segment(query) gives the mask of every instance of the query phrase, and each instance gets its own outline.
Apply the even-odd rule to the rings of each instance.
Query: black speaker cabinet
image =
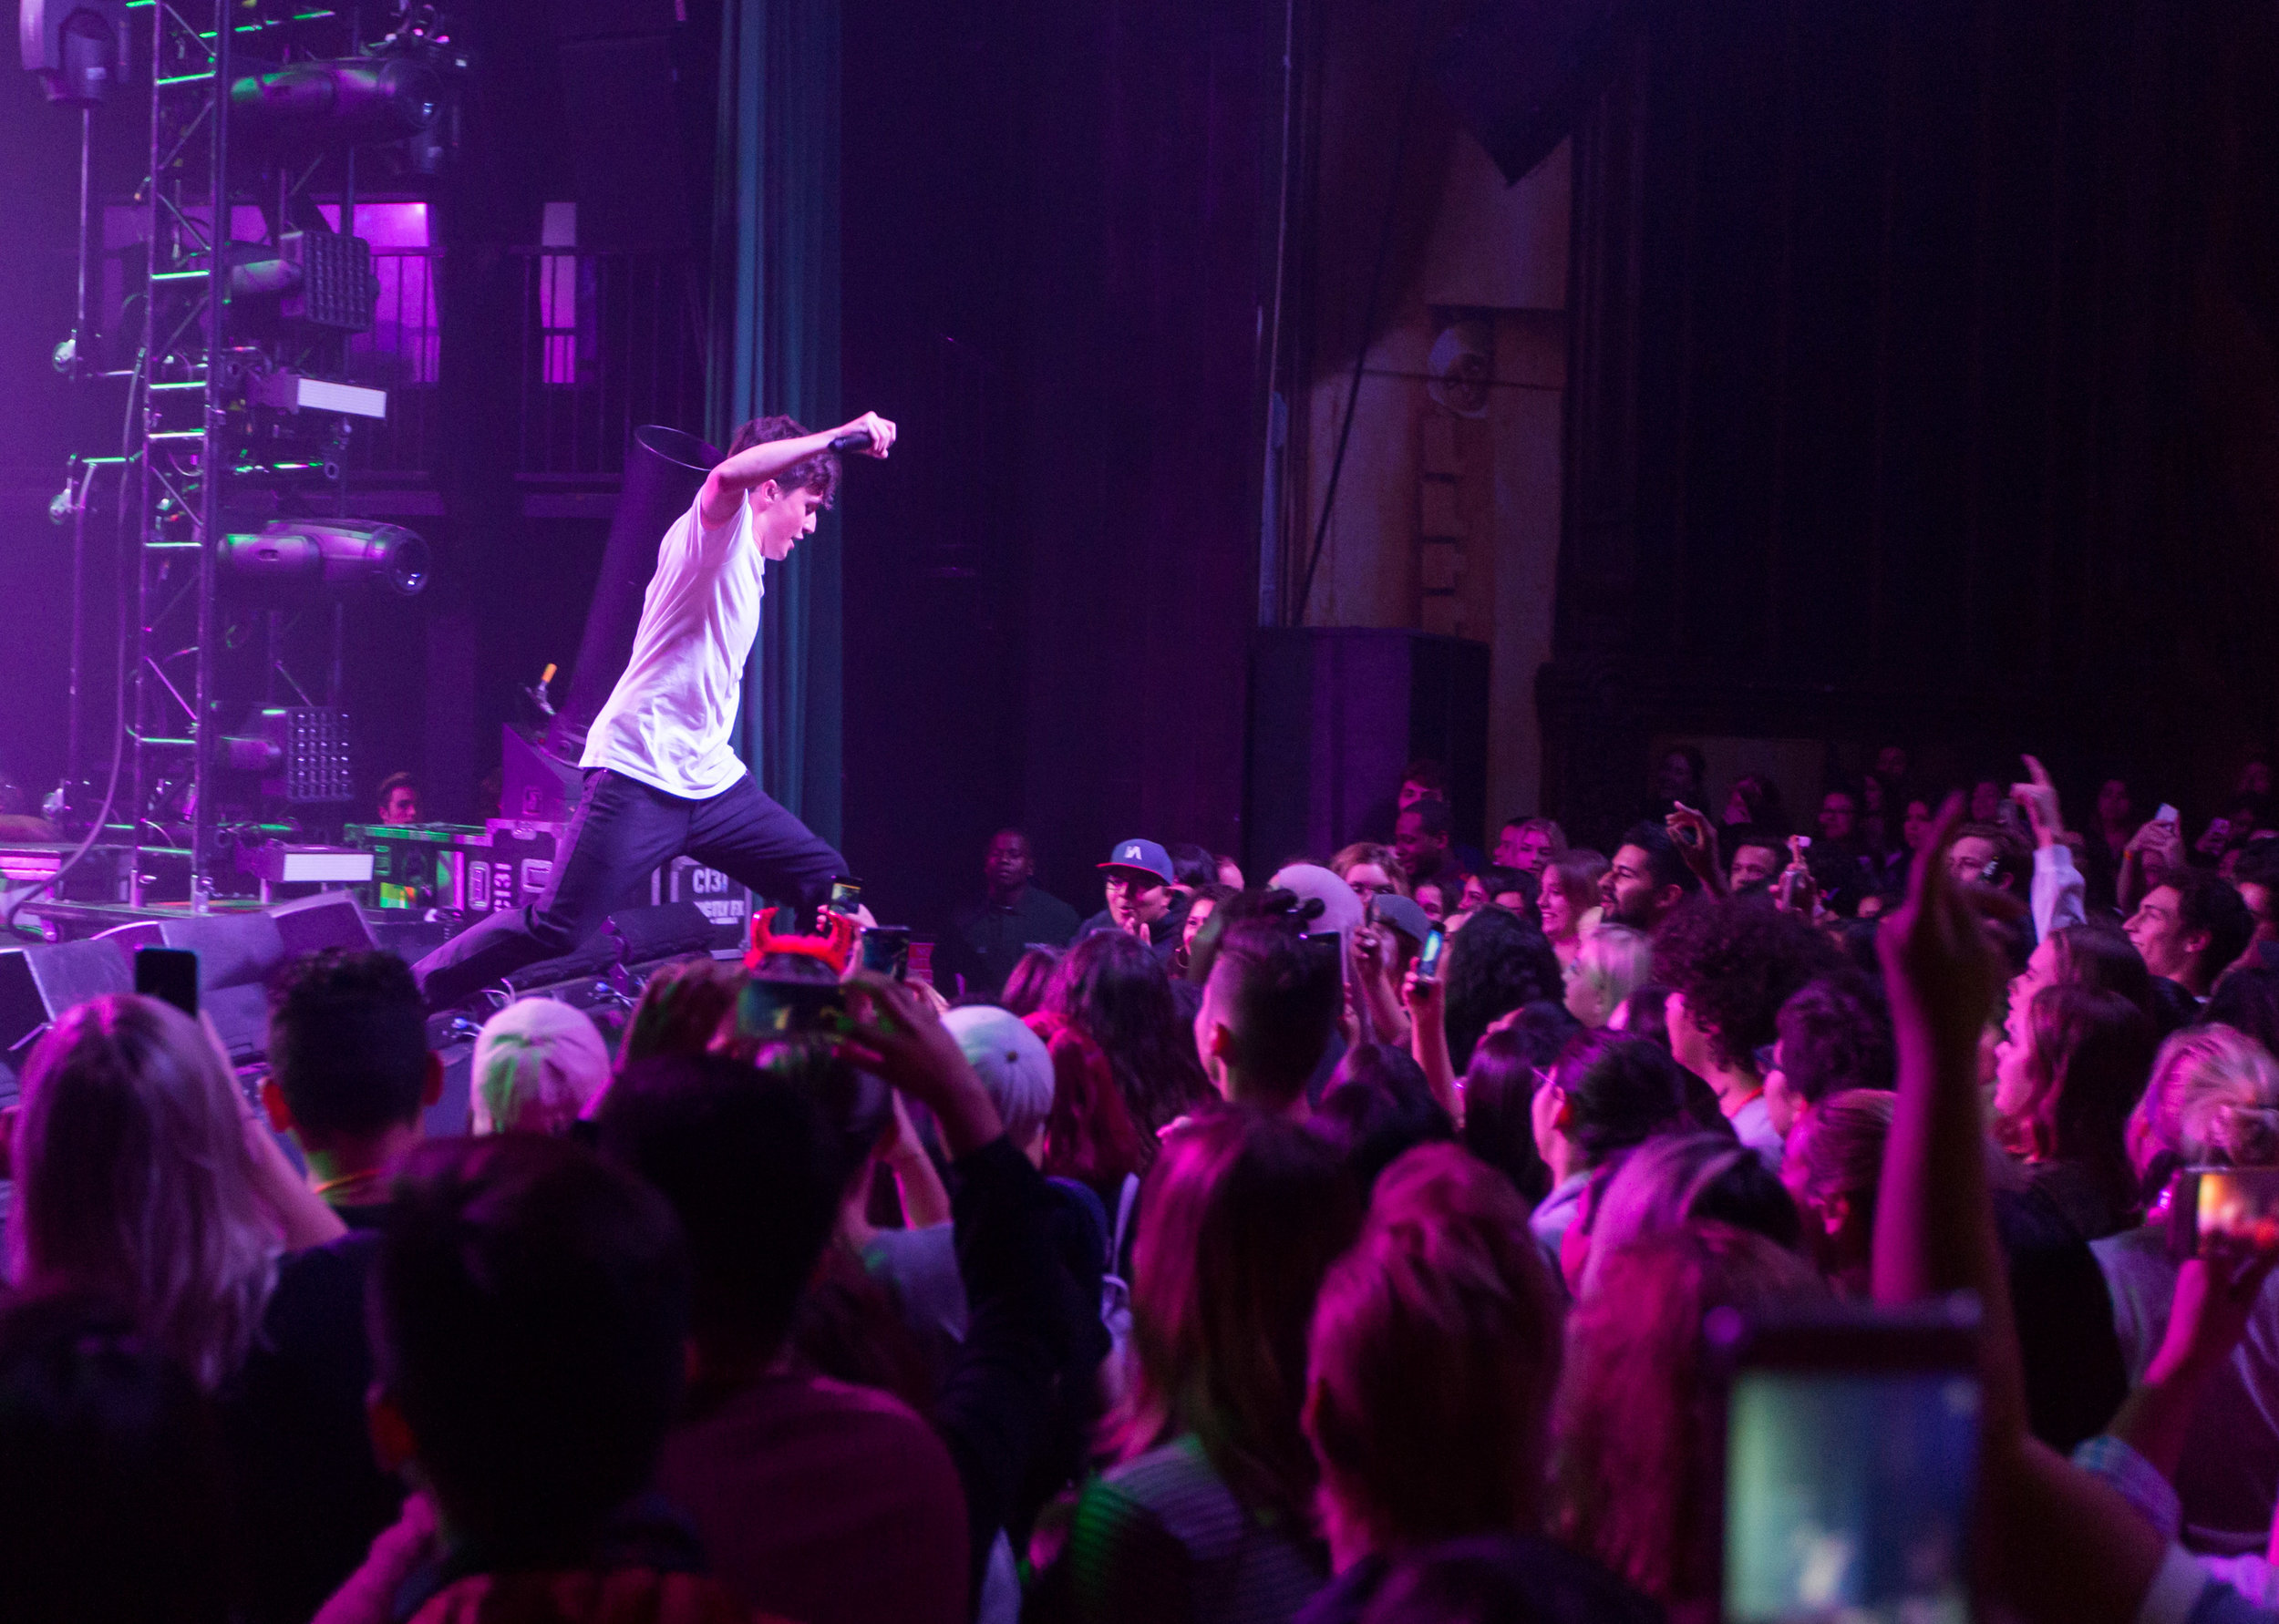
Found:
[[[1245,873],[1259,880],[1294,857],[1325,859],[1345,844],[1366,838],[1390,839],[1403,768],[1419,756],[1439,760],[1448,770],[1455,838],[1478,845],[1485,819],[1490,650],[1484,643],[1394,629],[1303,628],[1261,631],[1253,644],[1247,781]]]

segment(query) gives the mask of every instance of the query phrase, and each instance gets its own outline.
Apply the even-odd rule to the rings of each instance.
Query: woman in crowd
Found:
[[[1150,1138],[1181,1115],[1215,1098],[1196,1053],[1189,1024],[1180,1020],[1167,973],[1145,945],[1120,931],[1098,931],[1078,941],[1060,961],[1047,989],[1042,1012],[1079,1030],[1106,1054],[1130,1119]]]
[[[1533,1604],[1523,1616],[1605,1622],[1641,1616],[1644,1603],[1606,1573],[1542,1538],[1552,1402],[1562,1365],[1562,1294],[1529,1235],[1525,1202],[1492,1170],[1449,1146],[1424,1146],[1400,1158],[1378,1182],[1362,1240],[1330,1270],[1312,1320],[1305,1429],[1321,1470],[1323,1522],[1338,1577],[1302,1614],[1302,1624],[1338,1624],[1359,1619],[1399,1557],[1453,1538],[1490,1540]]]
[[[1576,1221],[1583,1189],[1594,1172],[1655,1134],[1670,1131],[1685,1120],[1686,1112],[1684,1074],[1665,1049],[1644,1038],[1601,1031],[1583,1033],[1572,1040],[1534,1093],[1532,1116],[1537,1147],[1553,1184],[1531,1217],[1530,1225],[1552,1259],[1558,1259],[1569,1227]]]
[[[1868,1298],[1877,1183],[1897,1096],[1885,1088],[1853,1088],[1826,1096],[1798,1120],[1785,1144],[1780,1177],[1796,1205],[1804,1249],[1833,1291],[1850,1300]]]
[[[1242,1113],[1221,1113],[1173,1133],[1149,1182],[1137,1251],[1133,1301],[1134,1380],[1107,1429],[1114,1466],[1086,1487],[1045,1605],[1078,1620],[1267,1620],[1290,1619],[1328,1577],[1326,1555],[1313,1531],[1316,1468],[1298,1421],[1304,1395],[1306,1331],[1324,1274],[1354,1238],[1360,1212],[1334,1152],[1300,1126]]]
[[[1825,1294],[1818,1278],[1798,1255],[1756,1233],[1710,1223],[1670,1228],[1595,1258],[1595,1288],[1570,1316],[1564,1376],[1557,1404],[1553,1528],[1568,1544],[1681,1616],[1716,1617],[1718,1526],[1711,1458],[1714,1385],[1702,1368],[1703,1321],[1716,1308],[1748,1312],[1815,1300]]]
[[[1652,958],[1650,940],[1642,932],[1620,924],[1602,923],[1585,935],[1577,952],[1565,965],[1565,1006],[1585,1027],[1603,1027],[1630,995],[1651,979]]]
[[[280,1242],[308,1246],[338,1238],[344,1228],[301,1182],[263,1126],[250,1115],[221,1051],[200,1028],[170,1005],[137,995],[93,999],[64,1014],[31,1053],[8,1139],[8,1175],[15,1184],[6,1230],[12,1280],[19,1292],[79,1291],[105,1298],[126,1309],[142,1338],[175,1358],[208,1393],[219,1388],[244,1362],[275,1281]]]
[[[1344,880],[1366,904],[1370,898],[1381,894],[1411,895],[1409,885],[1394,852],[1387,847],[1371,842],[1360,842],[1346,846],[1332,858],[1328,869]]]
[[[2161,1045],[2146,1094],[2128,1123],[2130,1157],[2159,1197],[2147,1224],[2096,1241],[2091,1249],[2106,1280],[2129,1379],[2141,1381],[2166,1335],[2180,1268],[2170,1249],[2169,1179],[2177,1168],[2210,1166],[2262,1169],[2279,1168],[2279,1063],[2258,1044],[2228,1027],[2212,1025],[2181,1031]],[[2197,1549],[2224,1555],[2264,1550],[2271,1534],[2279,1473],[2279,1283],[2266,1284],[2247,1318],[2245,1335],[2203,1393],[2172,1479],[2183,1505],[2186,1541]]]
[[[2056,929],[2036,945],[2023,970],[2009,983],[2009,1002],[2012,1009],[2026,1007],[2045,988],[2064,984],[2078,984],[2123,996],[2151,1017],[2156,1014],[2151,978],[2137,949],[2118,927],[2105,923],[2085,923]]]
[[[1531,1208],[1551,1191],[1552,1180],[1537,1146],[1532,1119],[1538,1070],[1554,1063],[1557,1051],[1545,1054],[1533,1031],[1522,1030],[1516,1023],[1488,1033],[1475,1047],[1459,1088],[1464,1108],[1461,1137],[1467,1149],[1484,1164],[1500,1171]]]
[[[2014,1007],[1996,1053],[1995,1132],[1998,1142],[2023,1163],[2030,1187],[2052,1202],[2084,1240],[2095,1240],[2133,1224],[2138,1208],[2136,1182],[2124,1153],[2124,1125],[2150,1074],[2156,1041],[2153,1025],[2143,1011],[2121,995],[2078,983],[2046,988],[2024,1007]]]
[[[1542,931],[1549,940],[1562,969],[1579,952],[1584,931],[1598,922],[1599,881],[1608,867],[1605,858],[1595,851],[1575,848],[1565,851],[1544,866],[1538,899]]]

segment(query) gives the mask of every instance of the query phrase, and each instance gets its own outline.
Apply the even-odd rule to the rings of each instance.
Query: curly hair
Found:
[[[1509,910],[1492,905],[1479,910],[1449,940],[1447,955],[1447,1022],[1452,1064],[1460,1071],[1487,1026],[1501,1015],[1537,1001],[1563,1001],[1563,974],[1549,940]]]
[[[1817,976],[1837,967],[1840,956],[1828,940],[1796,915],[1771,907],[1761,899],[1748,898],[1695,904],[1669,917],[1655,937],[1655,979],[1684,997],[1688,1016],[1708,1037],[1712,1054],[1721,1066],[1751,1066],[1755,1051],[1778,1038],[1778,1013],[1789,998]]]

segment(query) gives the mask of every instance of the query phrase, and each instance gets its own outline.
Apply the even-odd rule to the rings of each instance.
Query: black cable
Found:
[[[1347,450],[1399,200],[1406,145],[1412,118],[1426,34],[1436,7],[1419,5],[1418,29],[1409,62],[1394,144],[1390,180],[1377,253],[1365,304],[1346,410],[1301,590],[1290,623],[1303,626],[1310,598],[1311,589],[1323,551]]]

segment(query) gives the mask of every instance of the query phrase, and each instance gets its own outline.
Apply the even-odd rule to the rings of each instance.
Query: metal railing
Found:
[[[686,257],[652,252],[532,248],[510,251],[520,275],[518,335],[512,356],[517,423],[515,472],[519,476],[606,478],[621,473],[628,433],[635,426],[655,422],[694,428],[702,422],[705,390],[701,288]],[[418,475],[434,470],[439,427],[439,390],[444,369],[441,249],[383,249],[373,252],[381,294],[374,329],[352,341],[347,356],[352,379],[389,390],[388,417],[385,423],[359,426],[348,463],[354,474]]]

